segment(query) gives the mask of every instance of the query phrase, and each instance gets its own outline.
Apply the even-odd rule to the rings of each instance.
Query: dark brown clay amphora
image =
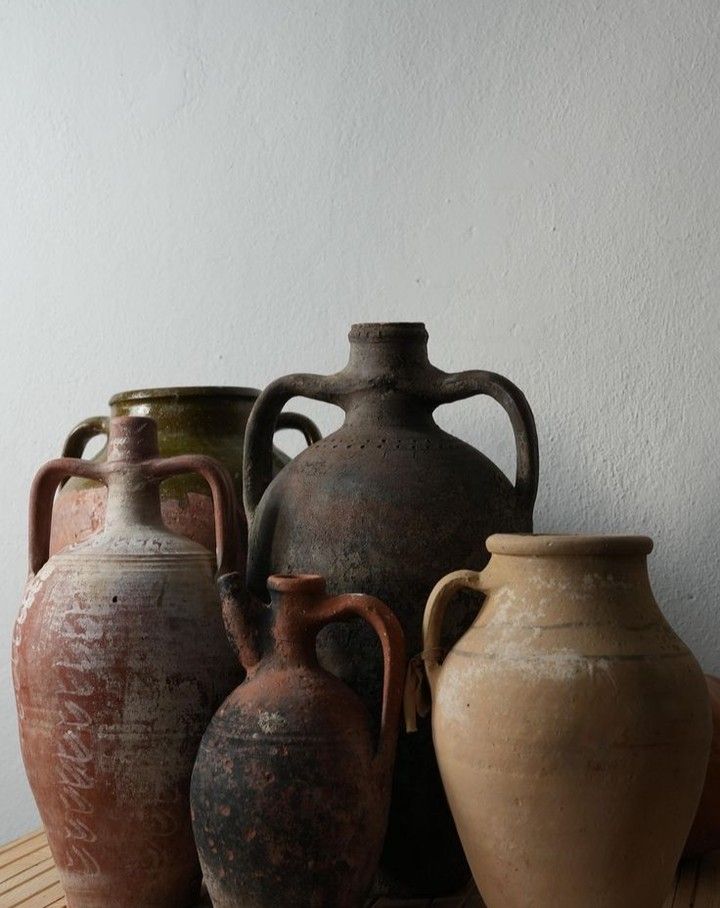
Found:
[[[204,456],[158,457],[155,424],[146,418],[120,417],[110,421],[107,458],[102,464],[67,458],[51,461],[38,472],[32,488],[30,510],[30,577],[14,632],[12,662],[23,758],[70,908],[184,908],[195,904],[202,878],[191,831],[189,790],[192,767],[200,739],[214,711],[242,676],[224,630],[214,579],[214,556],[203,547],[169,531],[163,526],[158,486],[162,479],[192,471],[202,476],[211,489],[215,507],[218,565],[226,571],[234,565],[235,505],[231,479],[218,463]],[[52,506],[57,485],[69,475],[104,483],[109,491],[104,530],[47,560]]]
[[[95,436],[107,435],[110,418],[118,416],[139,416],[152,418],[157,425],[159,449],[161,456],[176,456],[191,453],[207,455],[216,459],[229,471],[234,483],[238,502],[242,501],[242,463],[244,434],[251,408],[259,393],[256,389],[237,387],[179,387],[128,391],[114,395],[110,401],[110,417],[101,416],[86,418],[70,432],[63,449],[63,456],[81,458],[87,445]],[[192,474],[170,477],[160,485],[162,518],[168,528],[197,542],[213,551],[215,547],[213,502],[203,477]],[[103,485],[83,477],[73,477],[63,487],[55,503],[50,548],[51,555],[71,544],[81,541],[103,526],[106,492]],[[319,430],[307,417],[293,413],[283,413],[276,430],[295,429],[303,433],[308,443],[320,439]],[[275,447],[272,456],[274,473],[278,472],[290,459]],[[240,529],[241,565],[245,560],[245,516],[240,512]],[[94,459],[97,463],[105,461],[107,449],[103,448]]]
[[[357,594],[326,597],[324,579],[316,575],[270,577],[271,608],[250,603],[238,573],[219,579],[227,622],[249,676],[228,698],[213,719],[202,741],[192,779],[193,827],[208,890],[215,908],[358,908],[375,874],[386,825],[405,664],[401,626],[390,610],[374,597]],[[377,745],[363,703],[345,684],[319,666],[315,649],[315,636],[324,625],[354,616],[360,616],[380,638],[384,657],[383,706]]]
[[[268,574],[312,570],[326,577],[330,593],[356,588],[387,601],[403,627],[408,653],[422,650],[421,627],[424,604],[437,579],[458,566],[478,567],[486,564],[485,538],[495,531],[530,531],[538,478],[537,440],[532,413],[521,391],[505,378],[490,372],[472,371],[448,374],[429,364],[426,329],[422,324],[355,324],[350,333],[350,362],[342,372],[330,376],[299,374],[277,379],[260,396],[249,419],[245,450],[245,504],[250,526],[248,579],[251,590],[262,597]],[[417,735],[400,734],[388,833],[381,864],[384,889],[396,895],[432,896],[453,893],[468,880],[469,871],[445,798],[434,755],[430,723],[422,720]],[[514,486],[493,463],[473,447],[441,430],[433,420],[433,411],[441,405],[479,394],[490,395],[507,411],[516,436],[517,478]],[[382,671],[379,649],[368,630],[355,624],[331,626],[319,636],[321,663],[347,681],[374,711],[380,698]],[[274,426],[285,403],[299,395],[337,405],[346,412],[341,429],[301,453],[276,478],[272,478],[272,441]],[[446,643],[452,644],[472,621],[478,600],[457,604],[448,620]]]

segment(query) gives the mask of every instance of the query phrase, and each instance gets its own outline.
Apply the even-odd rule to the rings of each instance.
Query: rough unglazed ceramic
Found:
[[[175,456],[192,453],[210,456],[221,462],[232,475],[238,503],[242,501],[242,464],[244,435],[251,408],[259,393],[257,389],[228,387],[178,387],[128,391],[114,395],[110,401],[110,418],[118,416],[139,416],[152,418],[157,423],[159,448],[161,456]],[[209,488],[201,477],[190,473],[165,480],[160,487],[163,521],[171,529],[214,551],[214,514]],[[73,477],[63,487],[55,503],[50,548],[51,555],[71,544],[81,541],[101,527],[104,519],[106,492],[104,486],[85,478]],[[71,431],[63,447],[63,456],[80,458],[90,440],[99,435],[107,435],[109,418],[97,416],[84,420]],[[282,413],[276,429],[297,429],[303,433],[308,444],[321,438],[318,429],[307,417],[292,413]],[[244,565],[246,536],[244,514],[240,511],[240,564]],[[273,470],[277,473],[290,459],[273,447]],[[106,447],[93,460],[98,463],[106,459]]]
[[[212,491],[215,508],[218,564],[226,571],[235,565],[236,506],[230,477],[217,462],[202,456],[159,457],[154,422],[145,418],[119,417],[110,421],[107,456],[103,464],[68,458],[51,461],[38,472],[32,488],[30,510],[30,577],[14,632],[12,662],[23,758],[70,908],[183,908],[195,905],[201,876],[191,828],[189,794],[191,771],[199,742],[213,712],[243,676],[224,630],[214,579],[214,557],[207,549],[167,530],[162,523],[158,486],[162,479],[191,471],[202,475]],[[104,483],[109,488],[105,529],[81,543],[48,559],[52,502],[58,485],[68,474]]]
[[[706,684],[697,662],[664,620],[650,588],[645,559],[653,544],[647,537],[535,536],[496,535],[487,540],[492,559],[483,572],[458,571],[441,580],[430,595],[424,618],[425,664],[432,691],[433,734],[445,788],[475,880],[489,908],[662,908],[699,799],[707,763],[711,724]],[[441,664],[440,630],[444,612],[455,593],[468,586],[488,596],[478,618]]]
[[[327,597],[323,578],[316,576],[270,577],[271,608],[250,604],[239,574],[232,574],[219,580],[229,629],[249,676],[228,698],[210,724],[200,748],[192,779],[193,826],[207,886],[215,908],[298,906],[313,908],[359,908],[375,874],[386,825],[403,683],[405,659],[401,627],[390,610],[375,598],[358,594]],[[384,655],[384,693],[379,739],[376,746],[368,714],[359,698],[348,687],[318,665],[314,638],[324,624],[360,615],[380,638]]]
[[[245,503],[250,525],[248,580],[256,594],[263,597],[268,574],[313,571],[326,577],[331,594],[352,588],[378,596],[393,609],[403,628],[409,653],[420,650],[422,610],[435,581],[453,567],[483,565],[487,559],[484,541],[490,532],[530,530],[538,477],[536,434],[532,414],[523,394],[506,378],[481,370],[447,374],[428,362],[427,333],[422,324],[355,324],[350,333],[350,362],[338,375],[290,375],[273,382],[259,397],[249,420],[245,448]],[[446,802],[433,751],[429,722],[422,722],[417,736],[400,735],[388,834],[381,862],[385,889],[396,895],[436,895],[456,892],[470,875]],[[517,477],[515,486],[477,449],[439,429],[432,416],[436,407],[475,395],[489,395],[504,407],[514,428],[517,452]],[[369,628],[355,625],[334,625],[319,636],[321,661],[360,693],[374,716],[381,696],[382,660],[378,645]],[[273,427],[284,405],[297,394],[337,405],[346,412],[340,430],[302,452],[273,480],[271,451]],[[456,610],[446,629],[453,643],[469,623],[478,606],[471,601]]]
[[[713,735],[705,781],[698,809],[686,846],[685,853],[689,856],[698,856],[720,849],[720,677],[706,676],[710,698],[713,721]]]

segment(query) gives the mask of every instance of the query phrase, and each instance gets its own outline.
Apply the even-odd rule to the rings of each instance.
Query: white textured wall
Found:
[[[345,361],[347,326],[361,320],[427,320],[435,364],[448,369],[482,367],[504,372],[524,388],[537,416],[543,463],[536,527],[544,529],[647,532],[657,540],[651,574],[665,612],[708,669],[718,671],[720,339],[720,5],[714,0],[243,0],[1,0],[0,10],[0,379],[3,396],[0,607],[0,841],[33,827],[37,817],[21,770],[9,673],[10,634],[25,575],[26,497],[34,469],[57,452],[65,432],[80,417],[102,410],[110,393],[129,387],[196,383],[261,384],[289,370],[335,371]],[[441,412],[439,420],[513,470],[509,427],[491,403],[466,402]],[[312,407],[326,430],[338,418]]]

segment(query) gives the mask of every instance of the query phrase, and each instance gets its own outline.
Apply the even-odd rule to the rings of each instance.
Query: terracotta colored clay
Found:
[[[697,813],[686,845],[685,854],[689,856],[698,856],[714,851],[720,850],[720,677],[706,676],[710,699],[713,722],[713,736],[704,787]]]
[[[229,627],[249,677],[227,699],[210,724],[200,748],[192,780],[193,825],[208,890],[215,908],[302,906],[309,908],[355,908],[360,905],[375,873],[386,824],[404,674],[405,657],[401,627],[389,609],[373,597],[359,595],[326,596],[324,579],[315,575],[270,577],[271,609],[248,602],[240,573],[222,577],[219,583]],[[319,667],[314,639],[323,625],[353,616],[361,616],[379,637],[384,655],[384,687],[382,717],[377,748],[370,727],[370,718],[358,697],[339,680]]]
[[[492,559],[484,572],[459,571],[438,582],[429,599],[424,618],[425,662],[433,697],[433,733],[444,784],[475,880],[489,908],[580,908],[662,908],[699,799],[707,761],[711,728],[706,686],[697,662],[662,617],[650,587],[645,560],[653,545],[647,537],[535,536],[496,535],[487,540]],[[488,595],[476,622],[440,664],[440,629],[444,612],[454,594],[467,586]]]
[[[181,387],[130,391],[114,395],[110,401],[111,416],[140,416],[152,418],[157,423],[160,454],[166,457],[198,452],[216,458],[228,469],[233,479],[238,502],[242,501],[242,460],[245,429],[252,405],[259,394],[256,389],[224,387]],[[160,489],[163,519],[168,528],[214,551],[214,520],[212,500],[207,485],[200,476],[186,474],[165,480]],[[105,487],[86,478],[74,477],[64,485],[55,504],[50,549],[51,555],[71,544],[81,541],[103,526],[106,492]],[[107,434],[109,417],[90,417],[74,428],[64,444],[63,457],[81,457],[89,441],[95,436]],[[297,429],[303,433],[308,444],[321,438],[318,429],[308,418],[299,414],[283,413],[278,421],[277,429]],[[245,565],[246,532],[244,515],[240,509],[240,564]],[[278,472],[290,459],[280,451],[273,447],[273,471]],[[107,454],[105,448],[94,458],[94,462],[103,462]]]
[[[532,414],[522,393],[504,377],[480,370],[449,374],[430,365],[423,324],[355,324],[350,333],[350,362],[336,375],[291,375],[273,382],[259,397],[247,426],[245,465],[245,503],[250,522],[249,583],[258,596],[263,596],[267,575],[312,570],[325,576],[331,593],[353,588],[375,595],[389,604],[400,620],[410,653],[421,649],[421,618],[426,598],[438,578],[457,565],[478,566],[486,562],[485,537],[496,530],[530,530],[538,476],[536,435]],[[470,876],[445,799],[434,756],[429,722],[423,722],[417,735],[400,734],[387,842],[381,862],[386,889],[396,895],[437,895],[456,892]],[[490,395],[506,409],[514,429],[517,448],[517,479],[514,487],[497,467],[474,448],[438,428],[432,412],[441,405],[479,394]],[[319,636],[322,663],[348,682],[376,715],[383,669],[378,646],[370,630],[357,622],[352,626],[334,625]],[[337,405],[345,411],[345,422],[339,430],[301,453],[273,481],[271,451],[273,427],[282,407],[296,394]],[[478,607],[470,595],[448,623],[448,637],[453,642],[469,624]]]
[[[120,417],[110,421],[107,459],[101,464],[66,458],[48,462],[35,477],[30,504],[30,576],[14,633],[12,661],[23,758],[70,908],[178,908],[195,905],[201,876],[191,831],[189,789],[192,766],[201,736],[217,706],[242,676],[224,631],[214,580],[214,557],[205,548],[167,530],[162,523],[158,486],[162,479],[191,471],[201,474],[213,492],[218,545],[217,562],[226,571],[234,565],[235,505],[231,478],[215,461],[203,456],[158,457],[155,423],[145,418]],[[105,530],[47,560],[53,498],[59,482],[69,474],[105,483],[109,491]]]

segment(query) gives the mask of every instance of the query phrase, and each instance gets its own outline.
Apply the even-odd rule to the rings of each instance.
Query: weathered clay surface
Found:
[[[157,483],[170,470],[200,469],[214,482],[219,507],[228,515],[234,510],[229,482],[207,458],[151,459],[157,454],[150,420],[118,418],[111,427],[114,462],[98,466],[69,458],[53,462],[39,472],[34,488],[31,534],[31,575],[14,633],[12,661],[23,759],[71,908],[184,908],[195,904],[201,877],[191,829],[189,803],[190,776],[200,738],[214,710],[242,676],[225,635],[214,582],[214,558],[206,549],[166,530],[161,523]],[[111,488],[105,530],[46,562],[52,497],[60,477],[73,473],[105,479]]]
[[[259,626],[265,608],[252,609],[238,574],[220,579],[227,615],[237,612],[230,628],[248,671],[248,679],[229,696],[212,721],[202,741],[192,780],[193,826],[208,889],[215,908],[298,906],[305,908],[356,908],[361,905],[376,870],[386,824],[405,663],[401,628],[391,612],[376,599],[359,595],[325,597],[322,577],[272,578],[272,632]],[[369,717],[360,699],[343,683],[319,667],[314,646],[315,636],[324,623],[360,614],[381,637],[386,675],[380,738],[376,749]]]
[[[710,699],[713,722],[713,735],[709,759],[703,791],[698,809],[686,846],[685,853],[689,856],[698,856],[720,849],[720,678],[706,676]]]
[[[267,575],[312,570],[325,576],[331,593],[357,588],[387,602],[401,622],[410,654],[421,650],[421,616],[427,596],[438,578],[457,565],[483,565],[487,559],[484,543],[488,534],[500,530],[530,530],[537,482],[537,445],[532,414],[521,392],[503,377],[480,371],[447,374],[428,363],[426,330],[419,324],[355,325],[350,333],[351,353],[347,368],[335,376],[291,375],[273,382],[258,399],[247,428],[245,466],[245,503],[251,523],[248,580],[256,594],[263,597]],[[385,890],[397,895],[437,895],[457,892],[470,874],[446,802],[433,751],[429,722],[422,722],[416,736],[400,735],[387,842],[381,863]],[[506,408],[516,433],[518,466],[516,488],[480,451],[440,430],[431,414],[440,405],[476,394],[490,394]],[[351,685],[375,715],[380,697],[382,672],[379,646],[368,628],[356,623],[329,627],[318,638],[322,663]],[[346,411],[343,428],[298,455],[272,482],[271,444],[274,421],[287,401],[298,394],[338,405]],[[453,642],[468,625],[477,608],[477,597],[467,596],[448,621],[447,636]]]
[[[662,617],[649,585],[645,558],[653,543],[644,537],[499,536],[487,540],[493,559],[481,574],[462,571],[440,581],[429,600],[425,617],[426,667],[433,692],[433,733],[444,784],[474,877],[489,908],[579,908],[660,908],[668,892],[698,802],[706,768],[711,728],[706,682],[694,658]],[[466,585],[488,595],[479,617],[440,666],[437,649],[443,613],[456,591]]]
[[[187,387],[124,392],[113,396],[110,402],[112,416],[139,416],[153,418],[157,425],[160,455],[165,456],[199,453],[214,457],[226,467],[233,478],[238,504],[242,501],[242,466],[244,434],[251,407],[260,392],[253,388]],[[162,484],[160,490],[163,521],[168,528],[214,551],[215,547],[213,505],[207,484],[199,477],[187,475],[172,478]],[[73,478],[63,486],[54,507],[50,553],[54,554],[68,546],[84,540],[103,525],[106,503],[106,489],[89,479]],[[63,455],[80,457],[89,439],[107,431],[107,417],[94,417],[76,426],[66,440]],[[309,419],[298,414],[284,413],[277,428],[293,428],[303,432],[309,443],[320,438],[319,431]],[[239,507],[239,564],[244,565],[246,560],[246,527],[244,514]],[[276,473],[288,462],[288,456],[273,448],[273,468]],[[93,461],[103,462],[107,453],[104,448]]]

